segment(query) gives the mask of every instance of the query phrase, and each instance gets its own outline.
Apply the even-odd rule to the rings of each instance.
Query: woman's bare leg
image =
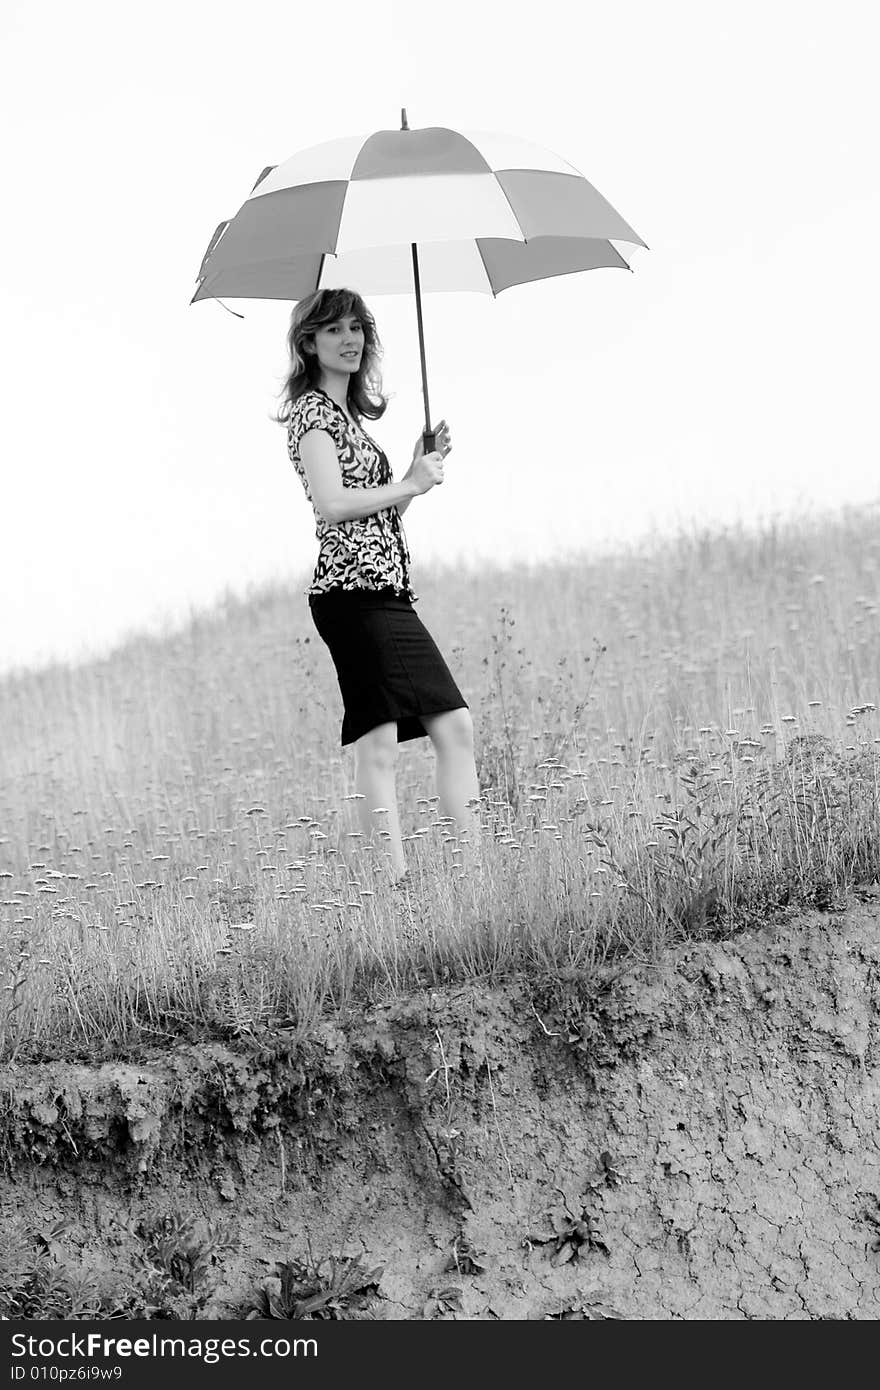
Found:
[[[364,796],[356,801],[364,843],[374,843],[380,853],[369,856],[380,863],[390,853],[392,878],[396,881],[407,871],[396,799],[395,770],[398,744],[396,720],[378,725],[356,740],[356,790]],[[377,833],[382,830],[389,831],[390,838]],[[386,808],[386,812],[375,813],[378,807]]]
[[[481,841],[481,827],[479,811],[479,787],[474,755],[473,722],[468,708],[460,708],[433,715],[422,715],[421,719],[435,748],[437,789],[441,814],[453,817],[456,823],[456,832],[462,844],[469,846],[469,862],[473,863],[479,856]]]

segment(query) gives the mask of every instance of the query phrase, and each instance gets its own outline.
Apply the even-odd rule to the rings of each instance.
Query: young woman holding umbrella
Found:
[[[418,600],[410,581],[410,556],[400,517],[412,499],[443,483],[443,461],[452,445],[445,421],[437,428],[437,451],[425,455],[420,435],[408,471],[394,483],[386,455],[363,428],[360,420],[381,418],[387,408],[379,367],[381,348],[372,315],[357,291],[322,288],[299,300],[293,312],[287,341],[291,364],[278,421],[287,424],[289,454],[315,513],[319,553],[308,595],[312,619],[333,660],[344,705],[340,745],[355,744],[357,803],[363,837],[370,843],[377,830],[387,830],[394,882],[405,880],[407,874],[395,790],[397,744],[427,735],[435,749],[440,814],[452,818],[460,841],[475,851],[480,837],[479,796],[470,711],[442,655],[412,606]]]

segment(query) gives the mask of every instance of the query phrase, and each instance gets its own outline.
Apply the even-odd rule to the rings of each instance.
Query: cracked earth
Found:
[[[193,1046],[126,1064],[17,1066],[0,1070],[0,1214],[8,1230],[24,1231],[67,1219],[67,1255],[118,1270],[132,1257],[130,1220],[169,1203],[220,1223],[234,1238],[206,1317],[243,1317],[256,1288],[271,1278],[276,1262],[316,1254],[356,1255],[382,1278],[354,1315],[378,1318],[875,1319],[880,1311],[880,1180],[878,1038],[880,999],[880,909],[855,901],[839,913],[789,913],[758,931],[726,941],[690,943],[658,964],[634,966],[596,985],[575,978],[541,988],[523,981],[429,991],[326,1027],[308,1051],[281,1047],[247,1055],[216,1043]]]

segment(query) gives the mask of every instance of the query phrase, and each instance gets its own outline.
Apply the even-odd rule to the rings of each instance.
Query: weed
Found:
[[[598,1220],[581,1201],[574,1201],[558,1189],[562,1200],[547,1210],[541,1225],[529,1231],[526,1241],[528,1245],[551,1245],[553,1249],[551,1264],[559,1267],[596,1249],[607,1256],[610,1252],[602,1235]]]
[[[442,1320],[453,1318],[461,1309],[463,1295],[461,1289],[455,1286],[438,1286],[431,1289],[422,1311],[423,1320]]]
[[[0,1318],[12,1320],[69,1320],[92,1319],[108,1316],[108,1301],[92,1275],[70,1269],[42,1251],[35,1254],[27,1266],[0,1276]]]
[[[140,1272],[138,1287],[152,1317],[194,1318],[199,1316],[213,1291],[216,1281],[215,1269],[222,1255],[230,1248],[232,1241],[214,1222],[201,1222],[176,1210],[147,1216],[132,1224],[130,1229],[141,1244],[134,1261]]]
[[[369,1295],[376,1295],[384,1267],[367,1268],[359,1258],[330,1255],[316,1262],[310,1244],[306,1261],[295,1259],[277,1264],[277,1278],[266,1284],[260,1293],[257,1312],[267,1318],[291,1320],[306,1319],[339,1320],[363,1310]]]
[[[130,1309],[138,1303],[133,1289],[121,1290],[117,1280],[102,1280],[93,1271],[73,1268],[64,1255],[59,1239],[72,1227],[72,1221],[59,1221],[45,1231],[33,1230],[27,1240],[16,1240],[7,1232],[3,1265],[0,1275],[0,1320],[86,1320],[119,1318],[138,1315]]]
[[[450,1269],[454,1268],[460,1275],[469,1275],[485,1271],[487,1266],[483,1252],[477,1251],[470,1241],[460,1233],[453,1242]]]

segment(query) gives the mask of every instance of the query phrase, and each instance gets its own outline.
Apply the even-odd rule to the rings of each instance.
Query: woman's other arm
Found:
[[[371,515],[395,505],[399,507],[443,480],[442,460],[438,454],[427,455],[414,462],[404,479],[380,487],[362,488],[348,488],[344,487],[335,445],[329,432],[318,429],[306,432],[300,441],[300,455],[317,511],[329,523],[334,524]]]

